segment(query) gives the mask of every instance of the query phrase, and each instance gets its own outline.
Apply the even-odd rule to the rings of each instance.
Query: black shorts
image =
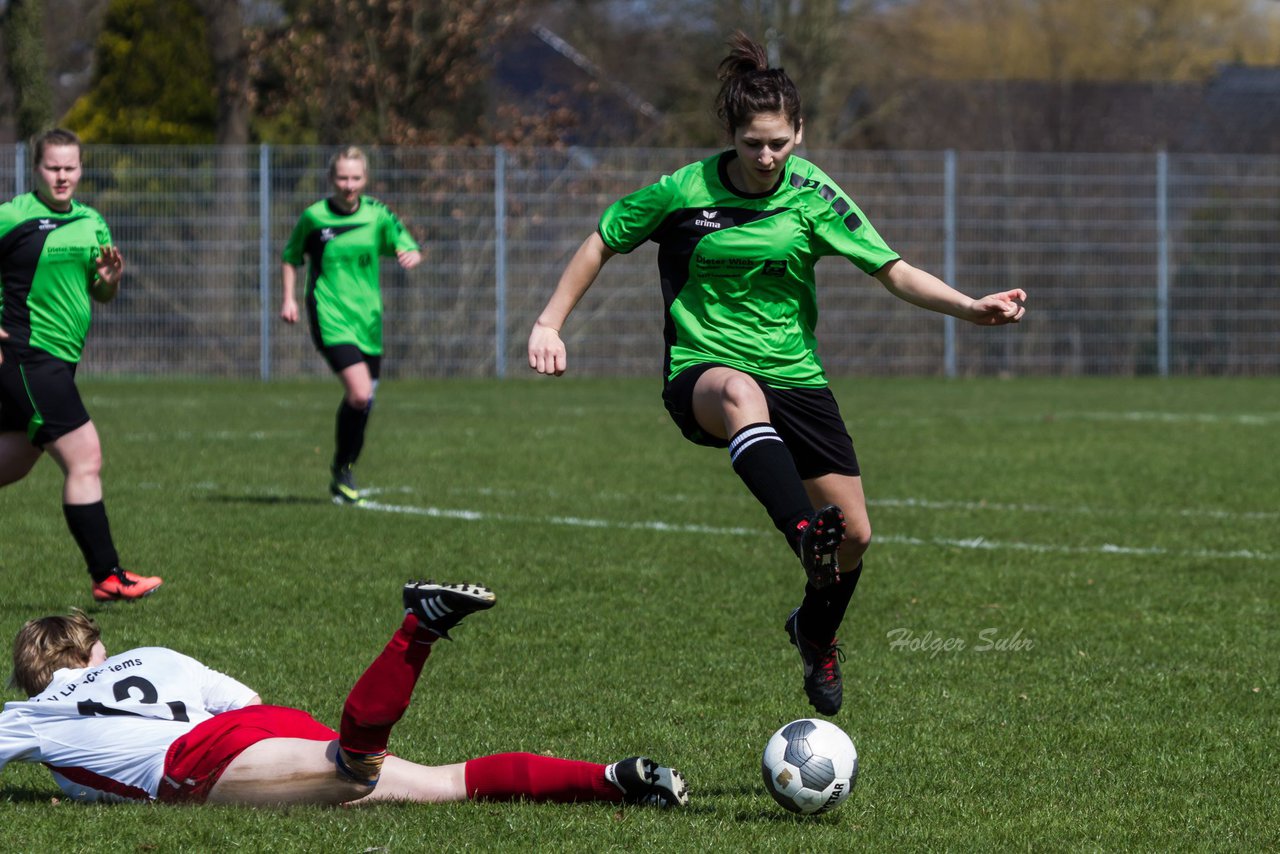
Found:
[[[380,375],[381,357],[367,354],[354,345],[350,344],[340,344],[332,346],[319,346],[318,350],[336,375],[348,367],[362,362],[367,363],[372,380],[378,380]]]
[[[22,431],[33,445],[40,448],[89,422],[90,418],[74,382],[77,365],[37,350],[25,348],[3,347],[3,361],[0,365],[0,432]]]
[[[830,388],[775,388],[759,377],[746,374],[754,379],[763,392],[769,410],[770,422],[790,451],[802,479],[810,479],[826,474],[861,475],[852,441]],[[689,441],[709,447],[726,448],[730,442],[705,432],[694,417],[692,401],[694,388],[699,378],[709,369],[724,366],[705,362],[687,369],[664,385],[663,401],[673,420]]]

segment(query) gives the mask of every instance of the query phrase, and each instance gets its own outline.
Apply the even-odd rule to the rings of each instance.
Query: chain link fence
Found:
[[[837,181],[902,257],[975,296],[1018,286],[1029,292],[1029,318],[1017,327],[981,329],[906,305],[840,258],[819,264],[820,352],[830,375],[1139,375],[1260,375],[1280,372],[1280,157],[908,152],[813,152],[808,155]],[[119,298],[96,311],[83,366],[88,374],[284,377],[327,373],[302,324],[287,326],[278,320],[280,251],[303,207],[328,194],[326,169],[331,150],[311,147],[174,147],[89,145],[78,197],[104,214],[129,265]],[[386,376],[510,376],[524,371],[526,335],[567,261],[611,201],[707,153],[701,150],[372,148],[370,192],[394,209],[424,249],[424,264],[409,273],[385,260]],[[662,362],[662,311],[654,245],[612,260],[563,330],[573,373],[582,375],[658,375]],[[26,146],[0,146],[0,197],[30,191],[33,180]]]

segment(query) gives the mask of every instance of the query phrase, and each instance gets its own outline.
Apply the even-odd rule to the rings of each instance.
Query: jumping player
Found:
[[[82,613],[33,620],[23,625],[14,642],[14,681],[32,699],[6,703],[0,717],[0,768],[10,761],[43,762],[67,796],[80,801],[146,801],[256,805],[365,803],[382,800],[441,802],[469,800],[602,801],[669,806],[684,806],[689,798],[682,775],[647,758],[634,757],[608,765],[522,753],[497,754],[450,765],[423,766],[386,753],[391,728],[402,717],[433,645],[468,615],[494,606],[494,593],[484,586],[425,582],[404,585],[405,618],[387,645],[356,683],[346,701],[337,732],[297,709],[262,704],[252,688],[166,647],[143,647],[108,657],[95,623]]]
[[[160,577],[144,577],[121,568],[105,509],[101,480],[102,452],[99,436],[76,387],[75,376],[91,319],[91,299],[104,304],[117,296],[125,264],[100,213],[73,198],[82,174],[80,139],[70,131],[55,128],[33,141],[37,188],[0,207],[0,488],[24,478],[46,451],[64,473],[63,516],[87,564],[95,600],[136,599],[153,593],[163,582]]]
[[[855,450],[815,350],[817,310],[814,266],[822,256],[841,255],[905,301],[982,325],[1014,324],[1023,316],[1024,291],[1014,289],[974,300],[905,261],[888,246],[845,192],[815,165],[793,154],[803,135],[800,94],[783,69],[769,68],[765,50],[739,31],[719,69],[717,109],[733,148],[684,167],[611,205],[571,260],[529,335],[529,366],[541,374],[562,375],[568,362],[559,330],[608,260],[651,240],[659,245],[658,264],[665,309],[664,404],[686,438],[697,444],[728,449],[732,466],[801,559],[808,578],[802,602],[786,619],[785,630],[801,656],[807,699],[823,715],[838,713],[843,695],[836,634],[859,579],[871,532]]]
[[[312,341],[343,384],[344,396],[336,415],[336,446],[331,468],[330,491],[336,503],[356,504],[362,500],[351,469],[360,455],[378,382],[383,351],[382,318],[383,306],[379,280],[379,257],[394,255],[402,268],[411,270],[421,262],[420,248],[392,211],[380,201],[362,194],[368,180],[368,160],[361,149],[349,146],[333,156],[328,169],[333,195],[309,206],[301,215],[283,252],[281,319],[293,325],[300,318],[295,293],[296,269],[310,261],[306,298]]]

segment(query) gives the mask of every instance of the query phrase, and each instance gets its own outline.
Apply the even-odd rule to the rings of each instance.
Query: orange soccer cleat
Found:
[[[150,595],[163,583],[161,577],[144,577],[117,567],[107,578],[94,584],[92,590],[94,599],[99,601],[134,600]]]

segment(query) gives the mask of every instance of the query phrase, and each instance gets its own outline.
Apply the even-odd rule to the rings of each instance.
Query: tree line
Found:
[[[851,123],[867,119],[849,107],[868,86],[881,93],[875,108],[910,114],[909,98],[892,96],[918,80],[1193,81],[1208,79],[1222,63],[1280,65],[1280,3],[1251,0],[430,0],[8,0],[3,12],[3,51],[19,139],[55,123],[69,126],[89,141],[125,143],[335,143],[348,140],[390,145],[558,144],[575,128],[596,124],[592,138],[649,146],[702,146],[721,139],[709,106],[727,34],[739,28],[768,45],[773,63],[786,67],[804,93],[810,147],[840,145]],[[95,23],[89,84],[67,111],[56,115],[49,82],[67,73],[56,45],[68,16]],[[551,45],[557,62],[572,73],[546,67]],[[622,105],[601,112],[603,95]]]

